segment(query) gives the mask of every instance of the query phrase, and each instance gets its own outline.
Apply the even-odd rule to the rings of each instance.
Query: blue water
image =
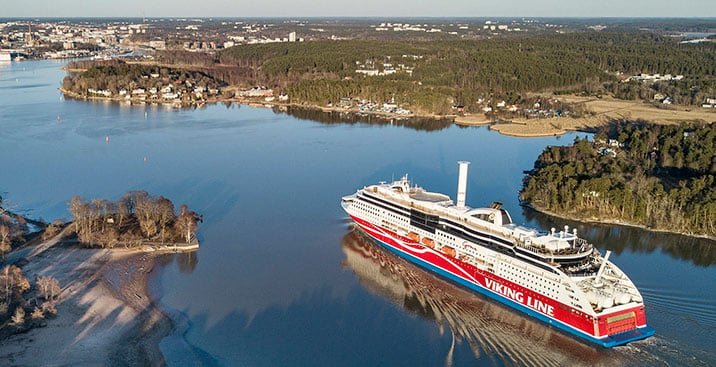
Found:
[[[466,341],[449,325],[411,310],[365,282],[349,264],[341,244],[351,231],[339,204],[341,197],[367,185],[408,174],[423,187],[455,196],[458,160],[471,160],[467,201],[473,207],[501,200],[517,222],[549,229],[552,219],[522,210],[517,201],[523,175],[546,145],[567,144],[582,133],[549,138],[525,139],[501,136],[484,127],[462,128],[452,125],[434,131],[418,130],[400,124],[320,123],[261,108],[219,104],[193,109],[65,100],[57,90],[65,73],[59,69],[63,62],[41,61],[0,64],[0,190],[7,206],[44,219],[69,218],[65,203],[73,196],[116,199],[128,190],[143,190],[170,198],[177,206],[183,203],[205,216],[198,233],[202,247],[197,254],[165,257],[153,285],[161,296],[160,304],[183,321],[181,331],[161,344],[170,365],[196,364],[269,366],[398,365],[468,365],[555,364],[564,359],[577,364],[716,365],[716,339],[716,267],[702,259],[713,258],[712,242],[608,226],[579,225],[580,234],[616,252],[612,258],[643,290],[649,323],[658,331],[655,338],[607,351],[583,343],[475,294],[476,313],[486,307],[507,325],[498,330],[522,336],[526,324],[532,337],[520,341],[538,352],[545,338],[557,341],[550,350],[517,360]],[[440,291],[450,297],[450,286]]]

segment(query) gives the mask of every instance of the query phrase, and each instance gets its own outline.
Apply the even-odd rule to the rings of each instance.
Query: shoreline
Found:
[[[183,101],[161,100],[151,101],[136,99],[128,99],[120,97],[86,96],[61,88],[57,88],[64,96],[78,100],[91,101],[110,101],[120,103],[127,103],[138,106],[147,105],[172,105],[182,107],[202,106],[206,104],[233,103],[255,107],[264,107],[268,108],[279,107],[292,107],[319,110],[325,112],[338,112],[356,114],[367,114],[381,116],[387,118],[428,118],[437,120],[444,119],[450,119],[455,120],[456,115],[440,115],[421,113],[400,114],[382,111],[363,111],[353,108],[331,107],[291,102],[287,103],[274,101],[266,101],[259,99],[237,98],[216,98],[199,101]]]
[[[610,220],[595,218],[576,218],[541,209],[530,204],[522,203],[520,205],[536,212],[557,218],[589,224],[596,224],[613,225],[627,227],[636,228],[651,232],[668,234],[684,236],[699,239],[705,239],[707,240],[716,241],[716,236],[711,236],[704,234],[696,234],[679,232],[652,228],[641,224],[617,220]]]
[[[671,110],[663,110],[631,101],[624,101],[607,98],[599,100],[573,96],[563,97],[571,103],[581,103],[592,107],[592,114],[584,117],[558,117],[529,119],[519,118],[497,123],[483,114],[453,115],[439,115],[424,113],[399,114],[381,111],[362,111],[354,107],[348,108],[276,101],[264,101],[260,99],[232,98],[219,97],[202,101],[150,101],[120,97],[85,96],[58,87],[65,97],[88,101],[111,101],[136,105],[168,105],[182,107],[188,107],[230,102],[254,107],[279,108],[302,108],[322,111],[326,113],[335,112],[354,114],[368,114],[390,119],[412,118],[451,119],[453,124],[461,126],[483,126],[488,125],[489,129],[505,136],[524,138],[533,138],[562,136],[570,132],[590,132],[598,127],[607,125],[615,121],[626,119],[650,121],[656,124],[673,124],[685,121],[705,121],[709,123],[716,122],[716,114],[711,111]]]
[[[49,240],[35,245],[21,247],[8,254],[6,263],[28,260],[21,270],[29,280],[39,276],[52,276],[59,280],[62,290],[56,306],[57,314],[44,320],[44,327],[33,328],[21,333],[10,335],[0,343],[0,358],[14,365],[45,365],[49,363],[63,365],[164,365],[165,359],[159,347],[161,340],[173,333],[176,328],[176,321],[160,308],[149,289],[149,279],[156,274],[157,256],[164,252],[141,249],[91,249],[59,243],[60,234]]]
[[[128,99],[115,97],[85,96],[60,88],[59,89],[64,95],[74,99],[86,101],[109,101],[119,103],[127,103],[138,106],[147,105],[154,105],[158,106],[167,105],[182,107],[188,107],[229,102],[253,107],[266,108],[282,107],[287,108],[294,107],[321,111],[325,113],[337,112],[357,115],[364,114],[379,116],[387,119],[402,118],[425,118],[437,120],[446,119],[451,119],[454,124],[461,126],[485,126],[489,125],[489,129],[506,136],[525,138],[561,136],[570,131],[583,131],[579,128],[568,128],[545,132],[541,127],[535,133],[524,123],[506,123],[495,125],[493,121],[482,115],[459,116],[455,115],[441,115],[418,113],[412,113],[407,115],[391,113],[382,111],[362,111],[352,108],[330,107],[297,103],[284,103],[273,101],[268,102],[259,100],[235,98],[219,98],[203,101],[143,101],[136,99]],[[538,121],[547,119],[536,119],[531,121]]]

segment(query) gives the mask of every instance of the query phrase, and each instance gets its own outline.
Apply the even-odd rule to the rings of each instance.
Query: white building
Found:
[[[363,74],[367,76],[376,76],[379,74],[379,70],[375,69],[360,69],[354,71],[359,74]]]

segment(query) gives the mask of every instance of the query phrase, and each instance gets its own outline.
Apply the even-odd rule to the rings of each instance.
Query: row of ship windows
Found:
[[[385,214],[380,209],[376,209],[362,202],[359,202],[359,206],[366,212],[370,214],[381,216]],[[455,243],[458,239],[456,237],[442,232],[437,232],[438,236],[443,238],[449,242]],[[483,257],[476,250],[470,247],[463,247],[462,251],[474,256],[479,257]],[[404,218],[399,216],[392,213],[387,213],[389,217],[399,220]],[[526,278],[511,272],[509,273],[513,275],[524,280],[528,280]],[[527,274],[531,277],[538,278],[531,274]]]
[[[510,264],[506,264],[509,268],[518,270],[515,272],[508,270],[506,271],[512,276],[514,280],[522,280],[525,284],[528,282],[534,282],[535,280],[539,280],[543,287],[547,287],[545,288],[553,299],[556,295],[556,289],[549,286],[551,284],[544,284],[546,283],[542,278],[535,275],[529,272],[526,272],[527,275],[525,277],[525,271]]]
[[[545,286],[543,278],[538,277],[535,275],[528,272],[526,276],[510,271],[507,272],[512,275],[511,280],[522,280],[523,282],[530,281],[534,282],[535,280],[539,279],[544,287]],[[380,209],[377,209],[362,202],[359,202],[359,206],[367,213],[379,216],[384,215]],[[438,232],[438,236],[442,237],[452,242],[456,242],[456,237],[440,232]],[[475,256],[479,256],[479,254],[473,249],[469,247],[465,247],[462,251]],[[399,219],[403,219],[403,218],[392,213],[388,213],[388,216],[394,218]],[[547,291],[548,289],[553,297],[555,289],[547,286]],[[516,269],[513,265],[508,265],[511,269]],[[519,272],[524,273],[521,268]]]
[[[381,214],[380,210],[378,210],[364,203],[359,201],[358,203],[360,208],[365,212],[369,214],[377,215],[381,215]]]
[[[443,237],[444,239],[443,241],[447,240],[446,242],[454,243],[456,242],[456,238],[453,236],[451,236],[441,232],[437,232],[437,235]]]
[[[545,286],[553,298],[555,294],[555,289],[545,285],[544,279],[528,272],[526,277],[524,274],[524,270],[520,269],[508,264],[508,267],[512,269],[519,269],[519,273],[507,270],[513,281],[518,280],[522,280],[523,284],[525,282],[538,280]],[[360,208],[365,212],[375,215],[380,216],[384,215],[381,210],[365,204],[365,203],[359,201],[358,203]],[[457,239],[455,237],[438,231],[438,235],[454,243]],[[464,247],[463,251],[474,256],[479,256],[477,251],[470,247]],[[389,212],[388,216],[399,220],[404,218]]]
[[[394,219],[398,221],[401,221],[402,218],[403,222],[405,218],[401,216],[394,214],[390,212],[387,213],[389,217]]]

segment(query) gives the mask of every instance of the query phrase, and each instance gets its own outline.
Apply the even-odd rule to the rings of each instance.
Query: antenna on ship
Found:
[[[611,250],[607,250],[600,267],[595,278],[592,283],[596,287],[600,287],[603,285],[601,281],[601,278],[608,260],[611,254]]]
[[[458,180],[457,201],[457,205],[456,203],[457,208],[465,208],[466,194],[467,181],[468,165],[471,163],[467,161],[459,161],[459,176]]]

